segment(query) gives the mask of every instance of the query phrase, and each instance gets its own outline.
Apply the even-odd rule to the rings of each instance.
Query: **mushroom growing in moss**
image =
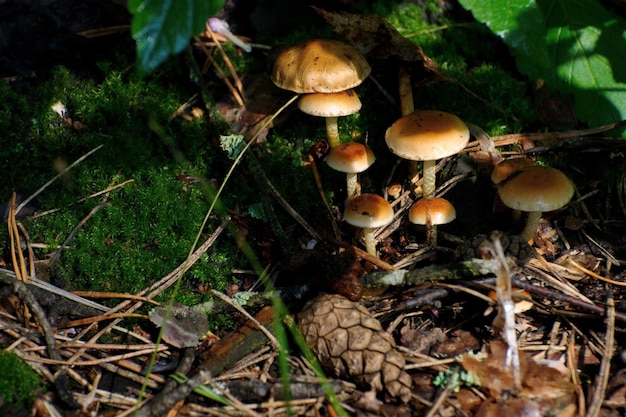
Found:
[[[570,179],[561,171],[552,167],[536,166],[530,166],[509,177],[498,184],[498,193],[503,203],[513,209],[529,212],[526,224],[520,235],[527,241],[532,240],[541,219],[542,213],[559,209],[568,204],[574,193],[574,188]]]
[[[397,120],[386,130],[385,139],[390,151],[401,157],[412,161],[413,171],[417,173],[416,161],[423,161],[423,178],[422,189],[424,197],[433,197],[436,189],[436,160],[456,154],[464,148],[468,142],[470,137],[469,130],[463,121],[456,116],[446,112],[431,110],[425,110],[414,112]]]
[[[374,163],[375,159],[374,154],[370,148],[363,144],[355,142],[347,142],[331,149],[325,161],[329,166],[337,171],[346,173],[347,195],[348,202],[360,194],[360,186],[358,182],[358,174],[368,169]]]
[[[358,112],[361,108],[362,104],[357,94],[353,89],[349,89],[334,93],[313,93],[305,94],[298,100],[298,106],[301,111],[307,114],[320,117],[324,117],[326,121],[326,130],[330,147],[335,147],[340,144],[340,140],[337,121],[339,116],[347,116]]]
[[[376,257],[376,241],[374,235],[375,228],[384,226],[392,222],[394,215],[393,207],[383,198],[375,194],[362,194],[347,203],[344,213],[344,220],[350,224],[357,227],[362,228],[367,252],[370,255]]]
[[[289,47],[281,52],[274,63],[271,76],[273,82],[280,88],[301,94],[316,93],[336,93],[351,89],[361,84],[370,73],[371,69],[365,58],[356,48],[341,42],[328,40],[315,39]],[[327,122],[327,135],[330,145],[336,147],[339,143],[336,115]]]

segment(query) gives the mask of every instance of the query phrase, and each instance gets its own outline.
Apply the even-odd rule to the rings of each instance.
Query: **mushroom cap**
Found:
[[[286,48],[278,57],[274,63],[271,76],[272,80],[278,87],[301,94],[317,92],[330,93],[349,89],[357,86],[370,74],[371,68],[362,54],[354,47],[341,42],[328,40],[315,39]]]
[[[359,111],[362,105],[358,96],[353,89],[349,89],[334,93],[310,93],[302,95],[298,102],[298,106],[301,111],[310,115],[324,117],[334,117],[350,115]]]
[[[395,154],[403,158],[411,160],[436,160],[450,156],[462,150],[468,142],[470,137],[469,129],[461,119],[454,115],[442,111],[430,110],[416,111],[399,119],[388,128],[385,135],[386,142],[390,150]]]
[[[511,175],[528,167],[536,165],[536,163],[531,159],[527,157],[520,157],[518,158],[511,158],[503,160],[496,165],[492,171],[491,176],[491,181],[496,185],[503,181]]]
[[[344,212],[344,219],[350,224],[357,227],[366,228],[372,228],[384,226],[388,224],[393,220],[394,214],[393,208],[385,199],[378,195],[374,194],[362,194],[349,201]]]
[[[362,172],[369,168],[375,161],[375,156],[372,150],[367,146],[363,144],[355,142],[346,142],[330,149],[329,153],[325,160],[329,167],[341,172],[350,173],[357,173]]]
[[[450,223],[456,218],[456,211],[453,205],[446,199],[438,197],[434,197],[430,198],[422,198],[412,205],[409,211],[409,221],[415,224],[426,225],[430,217],[430,225],[438,225]]]
[[[570,200],[574,193],[574,188],[570,179],[563,173],[557,169],[551,167],[537,166],[530,166],[502,182],[498,186],[498,193],[503,203],[507,206],[513,209],[530,212],[545,212],[559,209],[566,205]]]

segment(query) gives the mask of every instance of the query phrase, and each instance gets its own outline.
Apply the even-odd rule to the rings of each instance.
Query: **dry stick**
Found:
[[[332,209],[327,199],[322,185],[321,180],[315,159],[310,153],[308,157],[309,166],[311,169],[317,189],[321,197],[323,203],[327,210],[335,238],[339,240],[341,239],[341,234],[339,229]]]
[[[0,271],[0,282],[11,285],[18,296],[28,307],[31,310],[41,329],[45,340],[50,358],[61,360],[61,358],[56,347],[56,341],[54,337],[54,333],[46,317],[46,315],[38,301],[33,295],[24,282],[17,279],[1,270]]]
[[[205,53],[208,61],[211,63],[231,92],[239,107],[244,108],[244,103],[243,99],[237,90],[228,78],[219,65],[215,60],[208,49],[200,40],[196,38],[196,40]],[[206,71],[206,63],[203,68],[203,71]]]
[[[67,205],[65,208],[68,208],[80,203],[84,202],[88,200],[110,192],[118,188],[124,187],[126,185],[135,181],[134,179],[129,179],[119,184],[105,188],[105,189],[92,194],[86,197],[80,199],[73,203]],[[36,218],[40,217],[60,211],[63,208],[55,208],[45,211],[36,213],[30,218]]]
[[[239,305],[233,302],[231,298],[220,292],[213,289],[211,289],[211,293],[219,298],[234,308],[242,314],[249,320],[253,322],[268,338],[273,345],[275,349],[280,349],[280,344],[276,337],[264,326],[244,309]]]
[[[262,170],[258,170],[257,173],[262,176],[268,188],[273,195],[278,201],[281,205],[302,227],[313,237],[318,240],[321,240],[321,237],[313,227],[309,225],[307,221],[286,201],[278,191],[271,181],[270,181]]]
[[[8,222],[8,227],[12,264],[17,280],[28,283],[28,274],[26,270],[19,234],[16,222],[16,212],[15,205],[16,193],[13,191],[9,207]],[[30,314],[28,306],[24,304],[24,311],[23,316],[26,327],[30,320]]]
[[[100,145],[85,154],[61,171],[57,175],[47,182],[34,193],[19,204],[15,212],[16,214],[38,195],[59,178],[70,170],[75,166],[87,158],[92,154],[101,148],[104,145]]]
[[[51,266],[55,265],[58,260],[65,249],[71,240],[76,234],[81,227],[94,215],[101,209],[109,206],[109,203],[101,203],[92,209],[73,229],[65,240],[60,246],[52,255],[48,260],[47,263],[50,267]]]
[[[90,366],[99,365],[105,363],[115,362],[139,356],[151,354],[154,350],[154,348],[150,348],[134,352],[94,359],[77,362],[73,362],[71,366],[75,367],[78,366]],[[39,357],[35,357],[31,355],[20,355],[24,360],[29,361],[56,365],[71,365],[68,363],[61,359],[50,359]],[[166,345],[162,345],[157,348],[159,352],[169,349]]]
[[[138,318],[148,320],[149,316],[141,314],[135,313],[127,313],[125,312],[121,313],[104,314],[102,315],[84,318],[60,324],[56,327],[63,328],[80,327],[85,325],[113,319],[122,318]]]
[[[564,132],[550,132],[522,133],[496,136],[492,138],[496,146],[503,146],[516,144],[520,142],[520,140],[525,139],[532,141],[549,140],[563,140],[580,136],[585,136],[605,132],[621,126],[626,123],[626,121],[621,121],[619,122],[613,123],[593,128],[580,130],[576,130]],[[480,146],[477,141],[472,141],[460,152],[474,152],[480,150]]]
[[[233,78],[235,85],[243,103],[242,107],[245,107],[245,103],[247,100],[243,86],[242,82],[235,69],[231,61],[228,56],[224,51],[220,43],[216,38],[214,33],[211,29],[207,23],[207,30],[211,38],[215,44],[217,49],[219,50],[226,65]]]
[[[187,397],[192,393],[194,389],[204,384],[211,379],[210,372],[202,370],[180,385],[175,389],[171,391],[169,395],[163,398],[158,402],[145,403],[141,408],[135,410],[133,417],[163,416],[166,415],[171,408],[179,401]]]
[[[72,291],[73,294],[80,297],[97,298],[116,298],[133,300],[140,301],[160,306],[162,304],[154,300],[148,298],[126,293],[121,293],[113,292],[109,293],[105,292],[81,291]]]
[[[610,366],[614,348],[615,324],[615,307],[613,297],[609,295],[607,309],[606,313],[607,317],[607,326],[604,350],[600,366],[600,370],[596,379],[596,383],[593,398],[587,410],[586,417],[596,417],[599,415],[605,395],[608,384],[610,373]]]

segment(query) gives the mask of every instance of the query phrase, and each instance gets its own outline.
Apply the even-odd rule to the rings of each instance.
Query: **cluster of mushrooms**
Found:
[[[329,167],[347,174],[347,199],[343,219],[351,225],[362,228],[367,252],[376,257],[376,242],[373,231],[392,222],[395,213],[390,203],[380,195],[367,193],[361,195],[358,174],[368,169],[376,159],[368,145],[356,142],[340,143],[336,118],[353,114],[360,110],[361,103],[354,89],[370,75],[371,68],[363,55],[354,47],[338,41],[315,39],[284,49],[274,62],[271,78],[278,87],[300,94],[297,107],[305,113],[326,118],[326,132],[330,150],[325,160]],[[470,131],[464,122],[455,115],[437,110],[414,110],[412,94],[405,94],[400,80],[400,91],[403,116],[388,128],[385,135],[386,144],[392,153],[411,162],[412,184],[417,182],[417,162],[422,161],[421,197],[409,210],[409,222],[426,226],[428,244],[436,245],[436,226],[453,221],[456,217],[455,207],[444,198],[435,196],[436,186],[436,161],[457,154],[466,146],[470,138]],[[520,234],[527,240],[532,239],[543,212],[559,209],[568,203],[575,191],[567,175],[554,168],[540,166],[525,157],[501,161],[494,169],[492,178],[502,202],[516,212],[529,212],[525,228]]]

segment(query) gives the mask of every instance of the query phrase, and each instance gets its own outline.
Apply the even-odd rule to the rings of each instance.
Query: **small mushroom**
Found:
[[[327,138],[331,147],[335,147],[340,144],[340,140],[337,121],[339,116],[345,116],[353,114],[359,111],[362,105],[358,96],[353,89],[332,93],[313,93],[305,94],[298,100],[298,106],[301,111],[307,114],[321,117],[325,117],[326,125]]]
[[[361,84],[370,73],[371,69],[364,56],[355,48],[342,42],[328,40],[315,39],[289,47],[282,51],[274,62],[271,77],[273,82],[280,88],[301,94],[318,93],[336,93],[351,89]],[[333,120],[327,121],[327,136],[332,147],[339,144],[335,115]]]
[[[376,241],[373,232],[375,228],[384,226],[392,222],[394,215],[393,207],[383,198],[375,194],[363,194],[349,201],[345,208],[344,215],[345,221],[354,226],[362,228],[366,247],[367,253],[373,256],[377,256],[376,249]]]
[[[496,165],[492,171],[490,177],[492,182],[496,185],[505,180],[512,175],[521,171],[528,167],[537,165],[534,160],[527,157],[518,157],[516,158],[511,158],[503,160]]]
[[[347,201],[351,200],[360,194],[360,186],[358,182],[358,173],[365,171],[374,163],[375,159],[374,154],[370,148],[363,144],[355,142],[346,142],[331,149],[325,160],[328,166],[340,172],[346,173],[347,195]]]
[[[422,225],[426,225],[426,232],[427,236],[426,243],[431,246],[436,246],[437,242],[437,226],[449,223],[456,219],[456,211],[453,205],[446,199],[438,197],[432,197],[430,198],[422,198],[412,205],[409,211],[409,221],[414,224]]]
[[[536,231],[543,212],[556,210],[565,206],[571,199],[574,193],[574,188],[570,179],[561,171],[552,167],[536,166],[531,166],[511,176],[498,184],[498,194],[505,205],[515,210],[520,210],[529,213],[526,224],[520,236],[526,240],[531,241]]]
[[[423,177],[422,189],[424,197],[433,197],[436,189],[436,160],[456,154],[464,148],[468,142],[470,137],[469,130],[463,121],[456,116],[446,112],[431,110],[425,110],[414,112],[397,120],[386,130],[385,139],[390,151],[401,157],[412,161],[412,170],[417,173],[416,161],[423,161]]]

